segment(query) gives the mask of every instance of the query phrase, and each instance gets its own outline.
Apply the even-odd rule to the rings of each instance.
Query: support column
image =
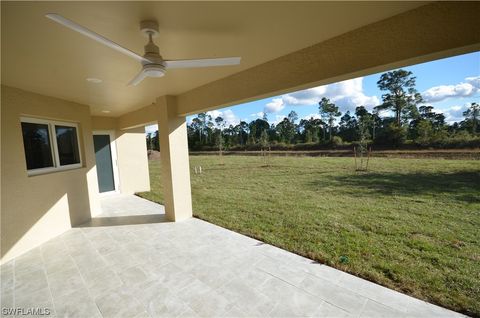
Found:
[[[163,96],[157,99],[159,136],[162,178],[164,193],[166,216],[168,220],[174,221],[178,221],[192,217],[191,189],[187,133],[186,116],[177,116],[176,99],[174,96]]]

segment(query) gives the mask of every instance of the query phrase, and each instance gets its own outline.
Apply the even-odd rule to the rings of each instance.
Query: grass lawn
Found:
[[[366,173],[354,173],[352,158],[301,157],[271,157],[270,166],[264,167],[262,157],[244,156],[223,156],[223,164],[218,156],[190,156],[190,166],[202,166],[203,174],[191,174],[194,215],[199,218],[321,262],[383,285],[460,312],[480,317],[480,160],[448,160],[372,158],[370,164],[370,171]],[[162,204],[162,191],[159,161],[151,161],[150,166],[152,191],[138,195]]]

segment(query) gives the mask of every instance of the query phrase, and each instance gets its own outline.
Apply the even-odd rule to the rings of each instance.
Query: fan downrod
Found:
[[[154,20],[142,20],[140,24],[140,30],[143,35],[148,38],[150,36],[155,37],[158,35],[159,31],[159,29],[158,22]]]

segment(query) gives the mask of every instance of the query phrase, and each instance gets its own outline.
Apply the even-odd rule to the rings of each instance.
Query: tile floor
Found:
[[[135,196],[113,195],[102,199],[103,214],[82,227],[75,228],[6,264],[1,266],[1,307],[48,308],[52,316],[61,317],[357,317],[452,317],[461,315],[388,289],[329,267],[200,220],[192,219],[177,223],[165,222],[163,207]]]

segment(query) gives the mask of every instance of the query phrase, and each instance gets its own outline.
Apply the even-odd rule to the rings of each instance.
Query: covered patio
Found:
[[[2,307],[17,308],[44,308],[50,310],[51,316],[64,317],[453,317],[462,315],[399,293],[340,271],[195,218],[179,223],[163,222],[164,210],[162,206],[132,195],[112,195],[101,199],[104,212],[90,222],[76,227],[21,256],[1,266],[2,287],[1,291]]]
[[[1,297],[2,316],[31,308],[48,308],[53,316],[63,317],[228,316],[232,317],[295,316],[432,316],[451,316],[455,313],[398,293],[241,235],[193,218],[186,119],[189,115],[404,66],[480,50],[478,23],[479,2],[255,2],[28,2],[2,1],[1,170]],[[176,64],[155,54],[157,78],[147,78],[136,86],[127,84],[148,59],[152,43],[147,44],[145,56],[139,56],[148,40],[139,30],[140,22],[146,20],[158,23],[160,36],[155,40],[165,57],[179,59],[241,57],[241,63],[221,68],[165,71],[165,63]],[[144,126],[158,123],[165,208],[132,195],[150,189]],[[52,20],[52,16],[70,25],[74,21],[112,40],[110,48],[95,41]]]

